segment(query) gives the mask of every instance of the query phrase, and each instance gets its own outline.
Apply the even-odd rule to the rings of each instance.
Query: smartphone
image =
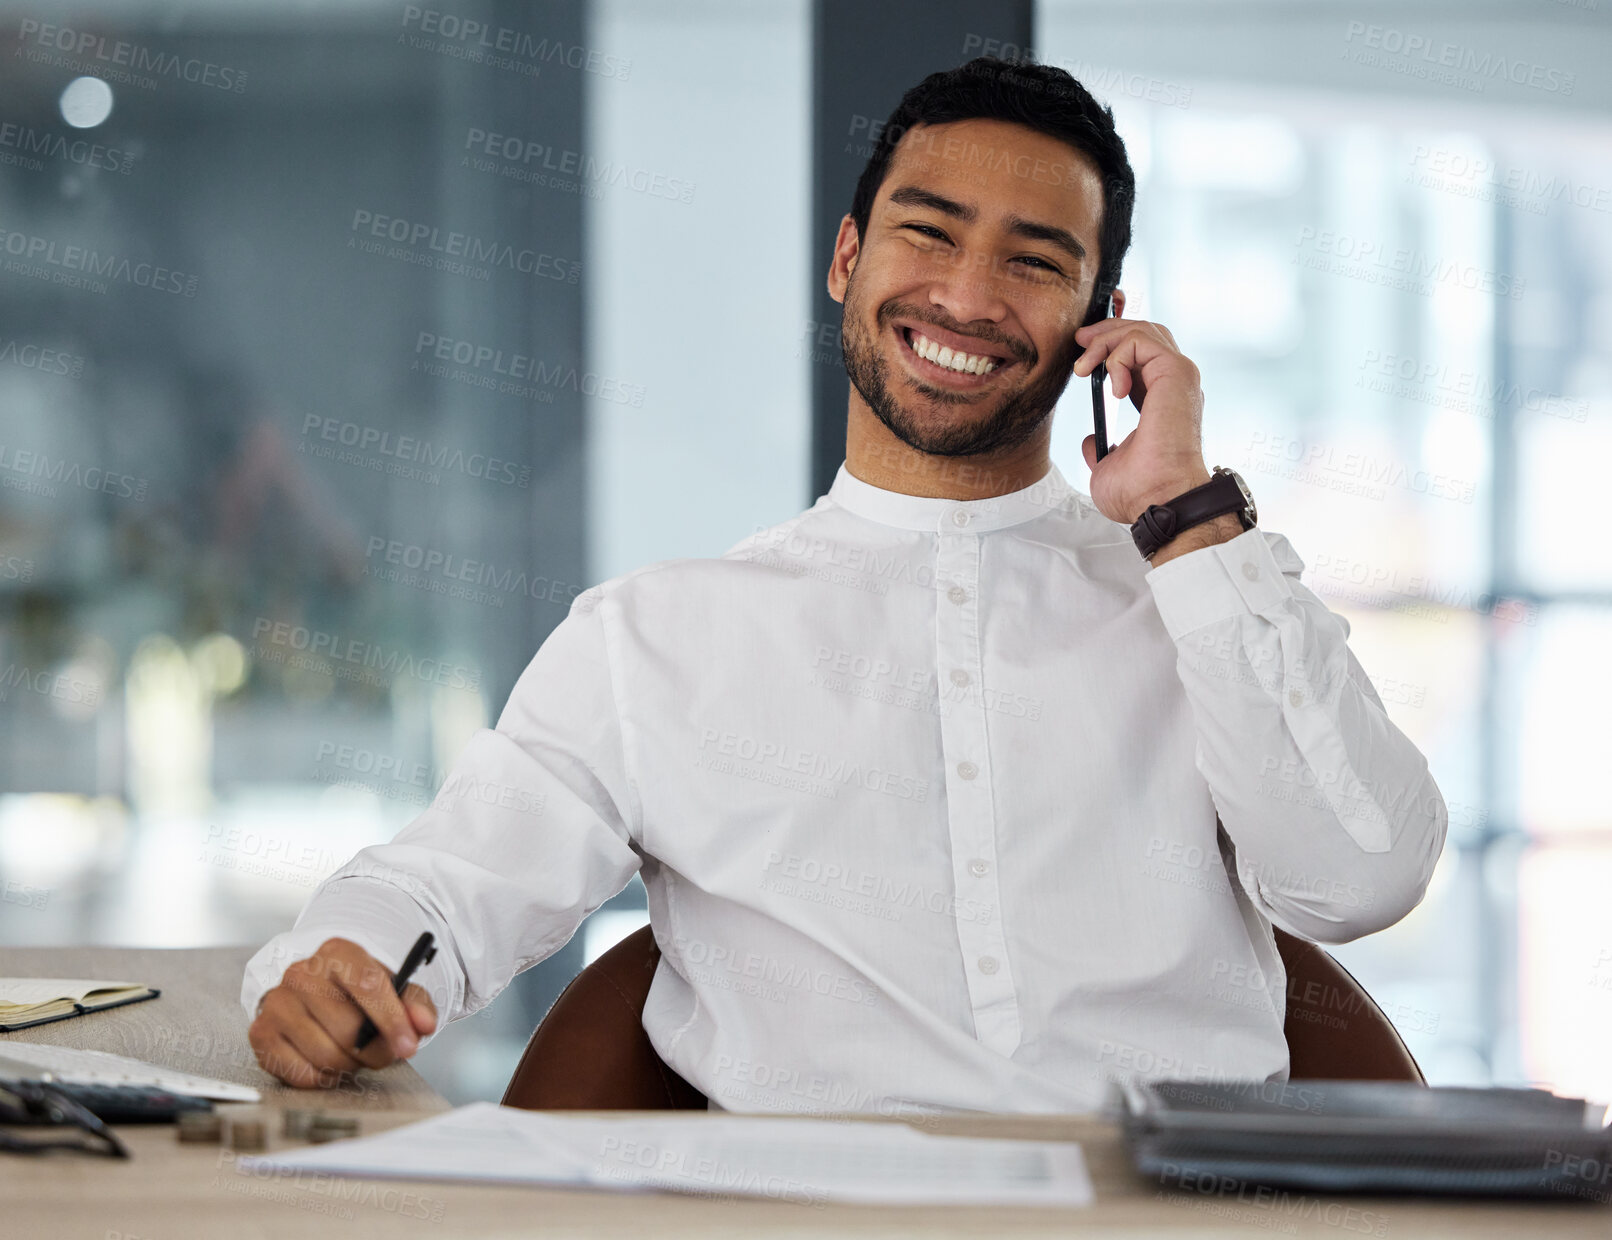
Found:
[[[1090,376],[1092,396],[1096,459],[1100,460],[1106,456],[1109,450],[1106,427],[1106,409],[1104,387],[1106,379],[1106,365],[1099,364]],[[1107,299],[1105,312],[1089,320],[1086,325],[1114,317],[1114,301],[1111,294]]]

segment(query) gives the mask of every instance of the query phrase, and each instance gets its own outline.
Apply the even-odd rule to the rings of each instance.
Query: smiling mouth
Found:
[[[971,354],[949,348],[924,336],[916,328],[898,327],[897,333],[912,364],[921,374],[955,386],[977,386],[983,384],[993,375],[1014,366],[1014,361],[983,353]]]

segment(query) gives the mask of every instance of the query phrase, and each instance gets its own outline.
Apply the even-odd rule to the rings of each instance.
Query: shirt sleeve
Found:
[[[269,941],[247,964],[240,1002],[250,1018],[289,964],[312,955],[328,937],[350,938],[394,971],[422,930],[435,934],[438,955],[415,976],[434,998],[441,1027],[486,1005],[520,972],[563,947],[586,916],[625,886],[640,866],[635,794],[627,773],[598,588],[580,594],[518,681],[495,728],[476,732],[427,808],[389,843],[365,847],[317,888],[292,929]]]
[[[1197,727],[1196,761],[1234,850],[1239,883],[1266,916],[1287,931],[1321,943],[1342,943],[1394,924],[1420,902],[1445,840],[1448,811],[1421,752],[1389,719],[1381,699],[1347,644],[1349,624],[1299,581],[1304,565],[1284,536],[1255,528],[1225,542],[1177,556],[1145,574],[1161,616],[1177,648],[1177,665]]]

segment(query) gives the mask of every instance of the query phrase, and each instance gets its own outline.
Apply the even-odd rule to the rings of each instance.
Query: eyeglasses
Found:
[[[0,1129],[0,1152],[37,1153],[54,1149],[69,1149],[123,1158],[131,1157],[126,1147],[101,1119],[70,1096],[49,1083],[29,1080],[0,1081],[0,1125],[26,1125],[76,1128],[83,1134],[73,1139],[45,1139],[27,1140]]]

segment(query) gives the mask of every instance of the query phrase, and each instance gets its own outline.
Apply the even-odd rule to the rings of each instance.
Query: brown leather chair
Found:
[[[649,927],[643,927],[616,945],[574,978],[532,1036],[502,1099],[504,1105],[530,1109],[706,1109],[706,1098],[660,1059],[642,1026],[641,1017],[660,954]],[[1285,1033],[1290,1049],[1290,1079],[1426,1081],[1394,1027],[1357,981],[1322,948],[1276,929],[1275,938],[1288,975]]]

